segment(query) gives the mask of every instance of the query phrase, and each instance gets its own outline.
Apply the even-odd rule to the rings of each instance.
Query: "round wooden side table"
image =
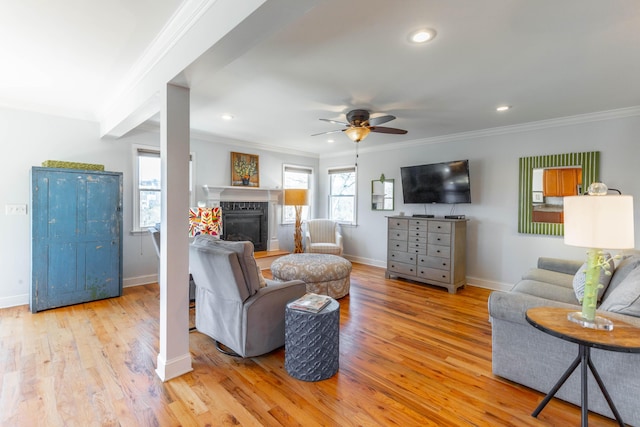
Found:
[[[614,330],[608,331],[586,328],[568,320],[567,315],[577,310],[554,307],[537,307],[527,310],[526,319],[530,324],[541,331],[561,339],[578,344],[579,350],[576,358],[532,414],[533,417],[537,417],[547,404],[578,366],[581,365],[581,426],[586,427],[588,423],[588,385],[587,381],[588,369],[590,369],[610,408],[620,426],[625,425],[591,359],[590,352],[591,348],[617,352],[640,353],[640,328],[614,319]]]

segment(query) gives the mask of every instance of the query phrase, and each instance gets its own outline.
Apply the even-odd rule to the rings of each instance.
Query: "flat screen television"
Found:
[[[405,204],[441,203],[446,204],[471,203],[469,168],[469,160],[458,160],[454,161],[405,167],[401,167],[401,176],[403,196]]]

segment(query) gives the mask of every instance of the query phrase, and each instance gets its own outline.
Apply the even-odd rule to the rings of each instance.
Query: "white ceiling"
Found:
[[[372,134],[359,145],[370,147],[597,112],[640,106],[640,7],[637,0],[547,0],[527,1],[505,0],[324,0],[304,15],[286,24],[222,68],[210,69],[211,61],[202,58],[183,73],[191,88],[191,125],[194,132],[303,152],[322,154],[353,149],[353,144],[343,133],[311,137],[312,134],[342,128],[317,119],[322,118],[345,121],[345,113],[354,108],[365,108],[375,113],[397,115],[397,119],[383,125],[409,130],[406,135]],[[0,105],[99,120],[111,93],[120,91],[141,58],[182,3],[178,0],[56,0],[4,0],[0,20],[0,46],[4,55],[0,74]],[[437,30],[437,38],[419,47],[406,41],[409,31],[425,26]],[[508,113],[497,113],[494,109],[503,103],[514,106]],[[220,119],[223,112],[236,116],[231,122]]]

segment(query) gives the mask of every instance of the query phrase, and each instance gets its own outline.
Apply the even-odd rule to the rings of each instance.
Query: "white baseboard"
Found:
[[[366,265],[383,268],[386,268],[386,261],[381,261],[373,259],[358,257],[356,257],[345,254],[344,257],[350,261],[355,262]]]
[[[158,274],[150,274],[152,275],[147,275],[127,278],[123,279],[123,288],[131,287],[136,286],[154,283],[158,283]]]
[[[468,285],[493,290],[503,291],[508,292],[513,288],[514,284],[490,281],[472,277],[467,277],[467,283]]]
[[[485,280],[472,277],[467,277],[467,282],[469,285],[493,290],[509,291],[513,288],[514,284],[510,284]],[[136,286],[154,283],[158,283],[158,278],[157,274],[151,274],[123,279],[123,288]],[[23,294],[8,297],[0,298],[0,309],[29,304],[29,294]],[[376,267],[385,268],[387,262],[370,259],[345,255],[345,257],[351,261]]]
[[[29,305],[29,294],[21,294],[23,295],[18,295],[7,297],[0,298],[0,308],[6,308],[23,305]]]
[[[494,290],[505,291],[509,291],[513,288],[514,284],[491,281],[481,279],[473,277],[467,276],[467,285]],[[366,265],[383,268],[386,268],[386,261],[382,261],[371,259],[344,255],[344,257],[351,261]]]
[[[123,279],[123,288],[142,285],[153,283],[158,283],[158,278],[156,273],[151,275],[147,275],[127,278]],[[0,309],[12,307],[29,304],[29,294],[16,295],[15,296],[5,297],[0,298]]]
[[[191,355],[189,352],[183,355],[166,361],[159,353],[157,359],[157,367],[156,372],[160,379],[164,382],[187,373],[193,371]]]

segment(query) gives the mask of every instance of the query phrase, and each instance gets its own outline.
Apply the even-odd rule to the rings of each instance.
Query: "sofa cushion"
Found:
[[[513,287],[512,292],[521,293],[535,296],[546,299],[570,304],[577,305],[575,294],[571,285],[565,286],[529,279],[523,279]]]
[[[640,268],[634,268],[625,278],[607,297],[603,302],[599,308],[603,310],[640,317]]]
[[[623,282],[630,273],[640,266],[640,255],[635,254],[630,256],[624,257],[616,268],[609,285],[605,292],[603,297],[603,301],[607,299],[610,294],[615,291],[619,285]]]
[[[610,253],[602,254],[608,262],[608,269],[601,269],[599,277],[599,285],[602,285],[598,288],[597,299],[598,303],[602,298],[611,280],[615,268],[613,259]],[[580,268],[573,278],[573,286],[576,298],[580,303],[583,300],[586,277],[586,273],[587,263],[585,262]]]
[[[525,273],[522,277],[523,280],[531,280],[541,282],[549,283],[554,285],[572,289],[573,274],[567,274],[555,271],[553,271],[541,268],[532,268]]]

